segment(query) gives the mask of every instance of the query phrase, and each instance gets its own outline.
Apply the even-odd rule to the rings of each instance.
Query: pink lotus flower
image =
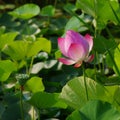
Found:
[[[92,49],[93,45],[93,41],[92,37],[88,34],[87,34],[84,36],[83,36],[76,32],[72,30],[68,30],[66,33],[66,36],[63,38],[58,38],[58,45],[60,50],[65,57],[63,58],[59,58],[58,60],[64,64],[69,65],[73,65],[74,63],[74,67],[80,67],[83,61],[86,62],[91,62],[93,60],[94,56],[95,55],[90,55],[89,57],[89,54]]]

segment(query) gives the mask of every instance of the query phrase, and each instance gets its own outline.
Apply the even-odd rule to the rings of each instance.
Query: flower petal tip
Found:
[[[89,62],[89,63],[93,61],[94,57],[93,53],[92,55],[89,56],[85,61],[85,62]]]
[[[63,58],[59,58],[58,61],[66,65],[71,65],[75,63],[75,61],[69,59]]]
[[[89,51],[91,51],[93,46],[93,37],[91,35],[87,34],[83,37],[85,37],[89,45]]]
[[[82,65],[82,61],[77,62],[74,66],[74,68],[78,68]]]

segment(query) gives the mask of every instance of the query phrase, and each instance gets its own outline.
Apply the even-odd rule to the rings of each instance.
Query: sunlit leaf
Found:
[[[18,8],[17,8],[11,12],[9,12],[9,14],[15,17],[25,19],[29,19],[39,14],[40,13],[40,9],[38,5],[32,4],[26,4],[22,6],[21,6]]]
[[[82,9],[83,11],[84,9],[84,13],[85,12],[91,15],[91,16],[95,16],[94,2],[94,0],[77,0],[76,5],[77,7]]]
[[[42,78],[38,77],[33,77],[27,81],[26,86],[28,89],[29,90],[33,92],[33,93],[41,91],[45,91],[43,90],[45,89],[43,83],[42,82]]]
[[[119,110],[120,110],[120,105],[119,107],[120,101],[120,95],[119,97],[120,91],[120,86],[118,85],[114,85],[114,84],[112,86],[112,84],[108,86],[105,86],[106,92],[106,94],[108,98],[107,102],[111,103],[113,105]],[[114,81],[117,79],[113,80],[113,84],[115,82]],[[119,78],[118,83],[120,80]],[[112,83],[112,82],[111,81],[111,83]]]
[[[51,42],[45,38],[38,38],[37,41],[36,40],[33,44],[29,49],[27,55],[29,57],[36,55],[38,52],[42,50],[43,51],[50,52],[51,50]]]
[[[75,78],[70,81],[63,87],[60,97],[69,105],[74,108],[80,108],[84,105],[85,105],[87,101],[86,90],[85,86],[84,79],[83,77],[77,77],[79,78]],[[103,86],[99,84],[93,80],[89,78],[86,77],[87,90],[88,94],[88,98],[89,100],[94,99],[103,100],[107,101],[108,98],[107,97],[106,92],[104,86]]]
[[[119,58],[120,52],[120,43],[116,48],[112,49],[107,53],[106,57],[107,65],[112,68],[113,68],[113,69],[118,76],[120,77],[120,62]]]
[[[81,32],[87,30],[88,29],[79,19],[74,16],[67,22],[67,23],[65,27],[65,31],[70,30],[70,29],[73,30]],[[85,21],[85,19],[83,15],[79,17],[84,20],[82,21]],[[86,20],[87,20],[87,19],[86,18]],[[89,20],[88,19],[88,21],[89,21]]]
[[[48,40],[44,38],[38,38],[37,41],[33,42],[29,41],[25,41],[19,40],[20,41],[15,41],[12,43],[6,46],[3,50],[3,52],[11,57],[12,59],[17,60],[22,60],[26,58],[27,57],[31,57],[37,55],[37,53],[41,51],[41,50],[43,51],[50,52],[51,50],[51,42]]]
[[[54,16],[55,12],[55,10],[54,6],[50,5],[43,7],[41,11],[41,15],[46,16]]]
[[[16,67],[14,63],[9,60],[4,60],[0,61],[0,81],[4,81],[8,79],[10,75],[14,70],[15,72],[17,68]]]
[[[120,57],[119,59],[120,53],[120,43],[116,49],[115,49],[114,53],[114,57],[113,58],[120,73]],[[115,71],[119,76],[120,78],[120,74],[117,73],[115,66],[113,66],[113,68]]]
[[[55,58],[57,59],[61,57],[62,55],[61,51],[59,50],[58,49],[55,53]]]
[[[24,59],[28,51],[28,49],[29,43],[25,41],[16,41],[8,45],[4,48],[3,52],[8,55],[13,59],[15,60],[19,60]]]
[[[104,28],[109,19],[110,20],[111,20],[115,22],[118,22],[114,13],[114,12],[117,12],[115,13],[119,15],[118,13],[119,7],[118,0],[96,0],[98,1],[90,0],[77,0],[76,5],[79,9],[80,8],[86,13],[94,17],[97,21],[96,20],[97,24],[97,27],[101,29],[102,28]],[[114,10],[114,11],[113,13],[113,11],[110,6],[111,3],[111,5]]]
[[[90,101],[84,106],[79,110],[74,111],[66,120],[118,120],[120,119],[120,115],[119,111],[118,111],[110,104],[109,103],[95,100],[94,101]]]
[[[0,49],[2,50],[5,46],[6,45],[14,41],[15,38],[18,34],[18,32],[10,32],[0,35]]]
[[[36,107],[39,108],[47,108],[54,107],[65,108],[68,106],[66,104],[59,99],[59,94],[57,93],[51,93],[41,92],[37,92],[39,93],[35,93],[29,101],[29,103],[30,103]]]
[[[45,38],[37,38],[37,40],[40,44],[41,47],[42,45],[42,50],[47,52],[50,53],[51,51],[51,41]]]
[[[103,24],[107,23],[108,20],[110,20],[117,23],[118,22],[115,15],[110,6],[110,3],[112,7],[116,13],[117,14],[119,15],[119,11],[118,13],[119,9],[119,5],[118,0],[101,0],[99,1],[97,2],[99,3],[96,3],[98,7],[97,8],[96,7],[97,11],[96,15],[99,16],[98,21],[99,22],[100,20],[100,23],[98,23],[98,27],[100,27],[99,24],[101,25],[101,24],[105,25]]]

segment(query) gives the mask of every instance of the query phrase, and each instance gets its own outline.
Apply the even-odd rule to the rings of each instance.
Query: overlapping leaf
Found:
[[[112,120],[119,120],[120,118],[120,112],[115,109],[112,105],[106,102],[99,101],[93,100],[95,101],[90,101],[83,107],[79,110],[74,111],[66,120],[109,120],[107,119]]]
[[[50,52],[51,48],[51,42],[48,40],[44,38],[39,38],[38,40],[34,42],[26,41],[16,41],[8,45],[4,48],[3,52],[8,55],[13,59],[16,60],[21,60],[27,58],[25,57],[30,57],[34,56],[39,52],[42,50],[48,52]]]
[[[76,109],[80,108],[86,104],[88,100],[98,100],[106,101],[115,105],[118,105],[120,102],[118,96],[115,96],[116,91],[117,93],[118,95],[118,92],[117,92],[119,87],[118,85],[114,86],[104,86],[98,83],[91,79],[86,77],[86,84],[87,88],[85,86],[84,78],[82,77],[77,77],[79,78],[75,78],[70,81],[64,86],[60,95],[60,98],[64,100],[68,105]],[[87,95],[88,93],[88,98],[87,100]],[[118,101],[115,100],[117,99]],[[87,89],[87,93],[86,92]]]
[[[97,21],[96,20],[97,24],[97,27],[101,29],[102,28],[104,28],[108,20],[115,21],[113,22],[118,22],[117,18],[116,20],[116,16],[117,15],[118,16],[119,16],[118,11],[119,11],[119,7],[118,0],[77,0],[76,5],[79,9],[80,8],[86,13],[94,17]],[[115,13],[117,14],[116,15],[113,13],[116,12]],[[113,12],[113,9],[115,11]],[[112,6],[112,10],[111,8]]]
[[[9,14],[15,17],[25,19],[29,19],[39,14],[40,13],[40,9],[38,5],[32,4],[26,4],[22,6],[21,6],[18,8],[17,8],[11,12],[9,12]]]
[[[15,65],[12,61],[8,60],[1,60],[0,63],[0,81],[6,81],[9,77],[12,72],[17,70],[16,66]]]
[[[50,93],[42,92],[38,92],[36,93],[35,93],[29,101],[29,103],[31,103],[33,105],[38,108],[48,108],[53,107],[66,108],[67,106],[64,102],[59,99],[59,94],[57,93]]]

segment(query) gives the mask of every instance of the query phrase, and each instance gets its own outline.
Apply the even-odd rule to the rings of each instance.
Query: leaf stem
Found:
[[[30,75],[33,63],[34,59],[34,55],[31,60],[30,65],[28,72],[28,75]]]
[[[108,1],[109,5],[117,21],[120,23],[120,20],[116,12],[111,4],[109,0]]]
[[[33,113],[32,112],[33,115],[33,120],[35,120],[35,113],[34,106],[32,107],[33,111],[32,109]]]
[[[40,120],[40,110],[38,108],[38,120]]]
[[[94,32],[93,28],[82,19],[74,12],[71,10],[67,8],[65,8],[66,12],[67,12],[71,15],[74,16],[87,27],[90,31],[94,33]]]
[[[56,7],[58,0],[55,0],[54,5],[54,7]]]
[[[21,116],[22,120],[24,120],[24,116],[23,103],[23,98],[22,100],[23,94],[23,86],[21,86],[20,89],[20,104]]]
[[[86,97],[87,102],[89,100],[88,95],[87,85],[86,78],[85,69],[84,65],[82,65],[83,69],[83,72],[84,82],[85,87]]]
[[[120,76],[120,72],[116,63],[112,55],[110,50],[107,50],[108,53],[112,62],[113,62],[115,68],[118,75]]]

